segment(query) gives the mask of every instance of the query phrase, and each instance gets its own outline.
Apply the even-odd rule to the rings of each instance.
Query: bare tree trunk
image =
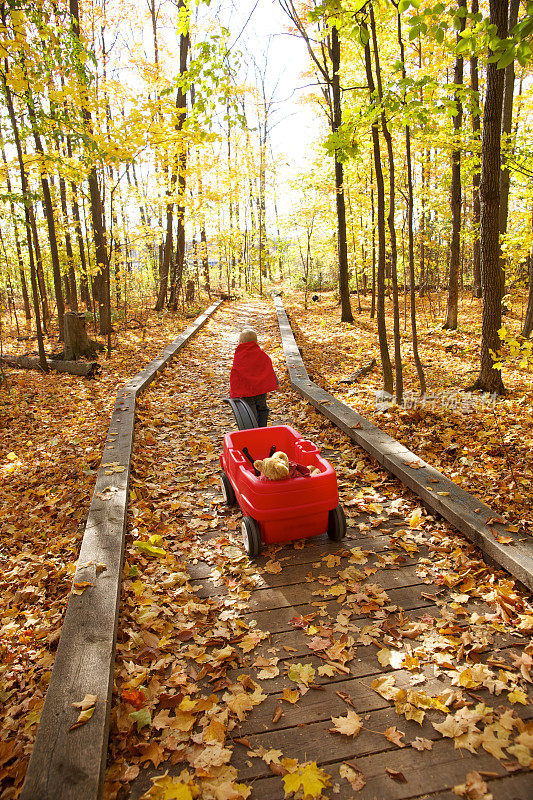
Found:
[[[27,240],[30,265],[30,272],[36,331],[38,345],[39,363],[44,372],[48,373],[48,367],[44,345],[39,305],[39,297],[32,243],[32,221],[33,209],[31,203],[31,197],[28,186],[22,149],[11,91],[4,73],[3,78],[6,102],[13,132],[19,165],[22,195],[24,199]],[[6,25],[4,12],[2,8],[2,22]],[[7,75],[7,59],[5,66]]]
[[[473,240],[473,297],[481,298],[480,245],[479,236],[480,214],[480,203],[479,192],[480,172],[476,166],[472,178],[472,224],[474,233]],[[474,96],[472,102],[472,135],[475,143],[480,142],[481,118],[481,105],[479,101],[478,56],[472,56],[470,60],[470,68],[471,88]],[[478,0],[472,0],[472,14],[477,14],[479,9]]]
[[[7,189],[10,196],[10,208],[13,221],[15,242],[21,287],[26,321],[31,320],[31,312],[27,286],[24,270],[24,263],[19,236],[16,213],[13,198],[11,181],[8,168],[3,138],[2,133],[0,128],[0,142],[4,167]]]
[[[385,227],[385,207],[384,186],[377,119],[374,120],[371,127],[373,145],[374,165],[376,177],[377,199],[378,260],[377,267],[377,300],[376,305],[379,345],[382,365],[383,385],[384,391],[391,395],[393,391],[393,376],[388,346],[385,316],[385,250],[386,246]],[[371,105],[375,104],[375,86],[372,71],[370,48],[367,40],[364,52],[367,81]],[[362,26],[369,38],[368,31],[366,25]]]
[[[480,228],[481,258],[481,271],[483,302],[480,372],[473,388],[500,394],[505,392],[501,371],[494,368],[492,354],[500,350],[498,331],[501,327],[501,274],[499,260],[499,187],[501,159],[501,126],[504,80],[504,70],[498,69],[495,62],[488,62],[487,67],[486,92],[483,120],[482,154],[480,188],[481,213]],[[498,38],[505,39],[507,32],[507,15],[508,3],[504,0],[490,0],[490,23],[496,26]]]
[[[48,230],[56,301],[60,339],[63,339],[63,319],[65,310],[65,306],[61,286],[61,271],[57,241],[54,215],[54,211],[48,178],[43,172],[41,175],[41,184],[43,192],[44,207]],[[33,102],[29,90],[26,94],[27,106],[36,149],[45,161],[45,155],[40,136]]]
[[[416,316],[415,271],[414,244],[413,216],[414,206],[411,152],[410,137],[410,127],[407,123],[405,127],[405,139],[408,195],[407,202],[408,242],[409,266],[410,294],[410,314],[413,350],[413,356],[420,385],[420,393],[422,397],[426,394],[426,383],[424,371],[418,348],[418,342]],[[397,12],[398,36],[402,66],[402,78],[406,79],[405,60],[405,54],[401,28],[401,14]]]
[[[350,302],[346,223],[346,217],[344,191],[344,170],[337,151],[335,151],[335,178],[337,221],[337,230],[339,269],[339,291],[341,307],[341,322],[353,323],[353,316]],[[333,26],[331,30],[331,51],[332,73],[331,85],[333,105],[332,130],[334,134],[338,131],[342,123],[342,113],[340,83],[340,72],[341,51],[337,28]]]
[[[522,332],[522,336],[528,339],[533,331],[533,246],[529,255],[529,286],[527,307]],[[533,214],[532,212],[531,223],[531,227],[533,232]]]
[[[181,286],[185,248],[185,217],[186,159],[186,146],[184,142],[178,140],[177,145],[179,151],[173,161],[166,215],[166,235],[162,271],[158,296],[155,307],[156,311],[162,311],[167,293],[169,271],[172,253],[172,235],[174,202],[172,198],[177,182],[178,186],[176,258],[176,279],[172,287],[169,302],[169,307],[175,310],[177,306],[177,300]],[[174,128],[178,133],[182,130],[186,114],[186,93],[180,85],[177,92],[176,103],[177,122]],[[184,75],[187,69],[187,60],[190,41],[190,35],[181,33],[180,38],[180,75]],[[178,0],[178,10],[183,10],[185,6],[185,0]]]
[[[389,204],[388,223],[391,253],[391,269],[393,309],[395,367],[395,397],[397,404],[401,404],[403,399],[403,377],[401,353],[401,343],[397,273],[397,244],[394,218],[395,210],[395,170],[393,146],[392,139],[383,108],[383,93],[376,28],[372,2],[369,7],[375,66],[379,100],[382,106],[381,117],[382,129],[387,148],[389,172]]]
[[[71,180],[72,202],[72,210],[77,241],[80,259],[80,293],[81,299],[85,304],[88,309],[91,309],[91,302],[88,282],[87,267],[80,215],[78,199],[78,191],[77,184]],[[72,159],[72,149],[70,137],[68,134],[66,138],[67,154]]]
[[[505,149],[508,145],[512,129],[513,104],[514,96],[515,70],[513,60],[505,69],[502,117],[502,143]],[[500,171],[500,193],[499,224],[500,238],[507,233],[509,192],[510,188],[510,171],[505,162]],[[520,0],[510,0],[508,15],[508,31],[511,31],[517,22]],[[500,248],[500,264],[502,287],[502,298],[505,294],[506,264],[507,260]]]
[[[354,267],[356,278],[356,287],[358,306],[358,313],[362,312],[361,300],[360,299],[359,285],[357,277],[356,250],[356,245],[354,229],[353,222],[353,212],[349,187],[347,184],[346,189],[346,194],[348,201],[348,205],[350,216],[350,224],[352,240]]]
[[[108,355],[111,351],[111,335],[112,329],[111,320],[110,282],[109,259],[108,255],[105,229],[104,212],[96,168],[94,164],[89,171],[88,178],[91,216],[94,238],[97,276],[99,276],[98,284],[98,295],[100,318],[100,333],[108,336]],[[69,4],[73,36],[79,37],[79,13],[78,0],[69,0]],[[91,116],[83,97],[81,105],[84,122],[90,132],[92,130]]]
[[[443,325],[443,329],[456,330],[458,322],[458,281],[461,257],[460,251],[462,194],[461,185],[461,144],[459,138],[461,133],[463,110],[460,95],[463,83],[463,59],[462,55],[457,55],[455,60],[454,81],[454,93],[455,114],[453,118],[453,141],[450,196],[451,218],[450,265],[446,320]],[[460,19],[460,26],[457,36],[457,42],[461,41],[461,34],[465,28],[466,20],[464,14]],[[458,9],[466,11],[466,0],[457,0]]]
[[[63,177],[60,177],[59,181],[61,205],[62,209],[65,241],[65,245],[68,267],[68,278],[70,293],[70,308],[74,311],[78,311],[78,305],[76,279],[74,264],[74,256],[70,234],[65,181]]]

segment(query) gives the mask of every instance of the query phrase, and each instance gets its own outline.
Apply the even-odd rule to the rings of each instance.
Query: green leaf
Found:
[[[151,727],[152,721],[151,717],[151,713],[147,708],[141,709],[135,712],[130,713],[130,717],[131,717],[136,721],[137,727],[137,731],[139,731],[144,727],[148,726]]]
[[[514,61],[516,53],[516,49],[514,45],[510,46],[507,49],[499,60],[497,64],[498,69],[502,69],[508,66]]]

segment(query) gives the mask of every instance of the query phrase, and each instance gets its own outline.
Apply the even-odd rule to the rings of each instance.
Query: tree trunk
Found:
[[[385,316],[385,250],[386,246],[385,227],[385,208],[384,185],[381,161],[380,146],[377,119],[374,119],[371,128],[373,146],[374,166],[376,177],[377,199],[378,260],[377,265],[377,300],[376,305],[379,345],[382,364],[383,388],[386,393],[392,395],[393,389],[393,376],[388,346]],[[367,41],[364,52],[367,81],[371,106],[375,105],[375,89],[372,71],[371,58],[369,42]],[[368,30],[364,24],[363,28],[368,36]]]
[[[408,195],[407,201],[408,247],[410,291],[410,315],[412,335],[413,356],[420,385],[420,396],[426,396],[426,383],[424,371],[418,348],[418,342],[416,316],[415,271],[413,219],[414,203],[410,136],[410,128],[408,123],[405,127],[405,139]],[[397,12],[398,37],[402,66],[402,76],[405,82],[406,75],[405,64],[405,54],[401,28],[401,14]]]
[[[100,325],[100,334],[108,336],[108,349],[109,355],[111,348],[111,332],[110,273],[105,229],[104,212],[96,167],[92,164],[88,176],[91,217],[95,247],[96,269],[97,276],[98,294]],[[78,0],[69,0],[69,6],[73,33],[75,37],[79,37],[79,13]],[[81,107],[83,119],[89,131],[92,132],[92,125],[91,114],[87,108],[86,97],[82,97]]]
[[[42,308],[42,316],[44,328],[46,330],[47,323],[50,318],[50,312],[48,302],[42,257],[37,227],[32,205],[30,219],[32,229],[33,245],[35,256],[37,278]]]
[[[512,129],[512,121],[515,75],[514,60],[505,69],[502,117],[502,143],[504,148],[508,147]],[[510,169],[504,164],[500,172],[500,195],[499,222],[500,240],[507,233],[508,213],[508,205],[510,185]],[[517,22],[520,0],[510,0],[508,15],[508,31],[511,31]],[[500,264],[502,288],[502,298],[505,294],[506,258],[500,248]]]
[[[457,55],[455,60],[454,79],[454,92],[455,114],[453,118],[453,141],[450,198],[451,218],[450,263],[446,319],[443,325],[443,329],[456,330],[458,322],[458,280],[461,257],[460,251],[462,194],[461,185],[461,146],[460,139],[463,111],[460,95],[463,82],[463,56]],[[460,26],[457,37],[457,42],[460,42],[462,38],[460,34],[464,31],[466,21],[465,16],[460,16]],[[458,9],[466,10],[466,0],[457,0]]]
[[[522,332],[522,336],[528,339],[533,331],[533,248],[532,246],[529,257],[529,286],[527,307]],[[533,230],[533,214],[532,212],[531,222],[532,232]]]
[[[89,362],[81,362],[49,359],[46,363],[46,367],[45,372],[51,371],[63,372],[90,378],[94,377],[101,369],[100,365],[97,361]],[[43,369],[42,365],[39,359],[26,356],[13,356],[5,355],[0,357],[0,361],[13,367],[27,369]]]
[[[39,305],[39,298],[35,265],[32,244],[32,224],[33,208],[31,204],[31,196],[29,191],[22,149],[11,91],[7,83],[6,78],[8,67],[6,58],[5,63],[6,74],[2,76],[3,80],[6,102],[12,128],[19,165],[21,186],[24,201],[26,229],[30,266],[30,273],[35,320],[39,356],[38,362],[43,372],[48,372],[48,368],[44,346]],[[2,23],[6,26],[5,12],[2,7]]]
[[[501,327],[501,293],[502,289],[499,259],[499,187],[501,160],[501,124],[504,82],[504,71],[496,68],[496,62],[489,62],[487,66],[486,93],[483,118],[482,153],[480,187],[481,216],[480,221],[481,268],[483,306],[482,323],[480,372],[473,388],[503,395],[505,391],[501,371],[494,368],[491,353],[497,353],[500,349],[498,331]],[[504,39],[507,33],[507,12],[508,4],[503,0],[490,0],[490,23],[496,26],[498,37]]]
[[[375,224],[374,190],[373,169],[371,164],[371,217],[372,239],[372,277],[371,300],[370,318],[373,319],[375,317],[376,309],[376,247]]]
[[[0,128],[0,143],[4,168],[7,189],[10,196],[10,207],[14,230],[14,234],[17,257],[25,315],[27,321],[31,320],[31,312],[24,267],[24,263],[20,241],[14,203],[12,193],[12,186],[9,173],[2,133]]]
[[[63,217],[65,244],[68,268],[67,277],[69,287],[70,303],[70,308],[74,311],[78,311],[78,304],[76,278],[74,264],[74,256],[70,234],[65,181],[63,177],[60,177],[59,181],[61,205]]]
[[[472,211],[473,241],[473,296],[478,299],[482,297],[481,286],[480,257],[479,225],[480,221],[480,206],[479,189],[480,173],[479,168],[475,168],[472,178]],[[479,101],[478,57],[473,55],[470,61],[470,67],[471,87],[473,96],[472,105],[472,136],[475,143],[480,143],[481,115],[481,105]],[[472,14],[477,14],[479,9],[478,0],[472,0]]]
[[[181,286],[185,249],[185,210],[186,162],[187,156],[185,143],[178,139],[177,146],[179,150],[173,162],[166,216],[166,236],[162,272],[160,278],[160,285],[155,310],[159,311],[163,309],[168,287],[168,280],[172,251],[172,237],[174,202],[172,198],[177,182],[178,186],[177,221],[176,264],[175,279],[171,288],[169,307],[175,310],[177,306],[177,300]],[[180,85],[177,92],[176,101],[177,122],[174,128],[178,133],[182,130],[186,115],[186,93]],[[180,75],[183,76],[187,70],[187,60],[190,41],[190,35],[181,33],[180,38]],[[178,0],[178,11],[185,9],[185,0]]]
[[[47,224],[53,273],[54,287],[58,317],[59,333],[60,339],[63,339],[63,318],[65,310],[65,306],[61,286],[61,271],[57,241],[53,204],[50,189],[49,181],[46,175],[42,172],[41,177],[41,184],[43,192],[44,207]],[[36,149],[42,157],[44,163],[46,163],[44,150],[40,136],[32,98],[28,91],[27,96],[27,105]]]
[[[337,234],[339,269],[339,292],[341,307],[341,322],[353,323],[353,316],[350,302],[346,223],[345,199],[344,194],[344,171],[337,150],[335,156],[335,177],[337,224]],[[341,55],[340,44],[337,28],[333,26],[331,30],[331,49],[332,77],[331,84],[333,104],[332,127],[333,135],[338,131],[342,123],[342,114],[340,80],[339,72]]]
[[[381,116],[382,129],[387,148],[389,172],[389,203],[388,224],[390,240],[391,258],[390,267],[391,271],[393,306],[394,342],[395,362],[395,398],[398,405],[402,404],[403,396],[403,377],[401,353],[401,343],[399,309],[397,271],[397,244],[394,218],[395,210],[395,170],[393,144],[383,107],[383,93],[376,28],[372,2],[369,7],[375,66],[379,100],[382,107]]]

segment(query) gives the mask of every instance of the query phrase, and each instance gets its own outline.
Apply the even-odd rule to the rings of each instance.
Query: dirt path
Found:
[[[288,391],[274,311],[268,302],[224,307],[140,401],[116,669],[106,798],[209,798],[228,800],[250,797],[274,800],[305,789],[306,797],[408,798],[448,792],[473,770],[482,771],[494,798],[527,798],[533,729],[528,697],[533,616],[511,582],[482,563],[471,546],[424,513],[407,490],[377,468],[341,433]],[[221,398],[227,394],[229,370],[238,333],[245,324],[254,325],[280,376],[280,391],[271,397],[271,424],[289,422],[317,444],[338,471],[341,500],[348,515],[348,537],[339,545],[323,537],[269,549],[254,564],[247,559],[240,541],[241,512],[225,509],[219,489],[219,458],[223,434],[236,426]]]

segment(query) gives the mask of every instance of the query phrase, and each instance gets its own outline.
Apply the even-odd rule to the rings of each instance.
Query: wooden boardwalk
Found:
[[[504,574],[485,565],[469,543],[455,535],[447,523],[423,515],[417,525],[413,496],[328,423],[310,417],[283,383],[273,400],[273,424],[289,420],[315,441],[339,472],[341,499],[349,515],[348,536],[341,544],[323,537],[271,549],[253,564],[243,564],[239,538],[240,511],[223,511],[217,489],[204,484],[183,489],[187,508],[203,506],[207,523],[188,551],[189,590],[197,603],[213,603],[215,619],[224,610],[243,631],[260,632],[257,645],[239,649],[239,636],[228,642],[227,667],[216,658],[225,641],[212,618],[201,627],[204,656],[198,660],[186,644],[167,643],[168,652],[187,659],[189,678],[203,698],[214,693],[222,705],[240,684],[260,688],[260,702],[246,710],[228,713],[226,742],[239,781],[248,785],[255,800],[285,798],[282,775],[284,759],[294,759],[301,765],[314,761],[329,781],[321,796],[333,799],[456,798],[451,790],[473,770],[480,772],[495,800],[528,800],[533,794],[533,782],[519,736],[533,734],[530,684],[521,677],[515,662],[530,640],[526,623],[522,635],[505,623],[505,601],[523,610],[523,600],[513,592]],[[195,473],[190,462],[199,460],[168,434],[178,388],[183,398],[196,397],[194,437],[220,445],[223,433],[234,426],[224,407],[205,413],[216,381],[222,398],[231,360],[232,342],[222,345],[242,319],[255,324],[261,333],[276,337],[276,318],[266,304],[254,320],[244,307],[219,311],[206,330],[190,346],[187,375],[174,366],[164,374],[170,389],[167,408],[162,392],[152,402],[164,423],[152,422],[153,413],[146,416],[147,431],[157,430],[159,439],[151,456],[155,465],[173,461],[186,475]],[[147,791],[155,774],[179,775],[191,753],[182,747],[183,760],[167,752],[156,769],[145,761],[139,775],[119,796],[137,800]],[[335,718],[344,717],[358,713],[362,727],[355,736],[333,732]],[[464,739],[445,737],[433,724],[463,725]],[[200,388],[202,359],[217,367],[209,386]],[[151,745],[152,735],[144,730],[133,750],[138,754]],[[112,734],[112,756],[116,758],[122,744]],[[189,525],[193,512],[182,514],[183,526]],[[163,604],[152,585],[153,600]],[[122,658],[136,658],[127,648]],[[152,515],[158,515],[157,492]],[[208,332],[216,324],[220,333]]]

